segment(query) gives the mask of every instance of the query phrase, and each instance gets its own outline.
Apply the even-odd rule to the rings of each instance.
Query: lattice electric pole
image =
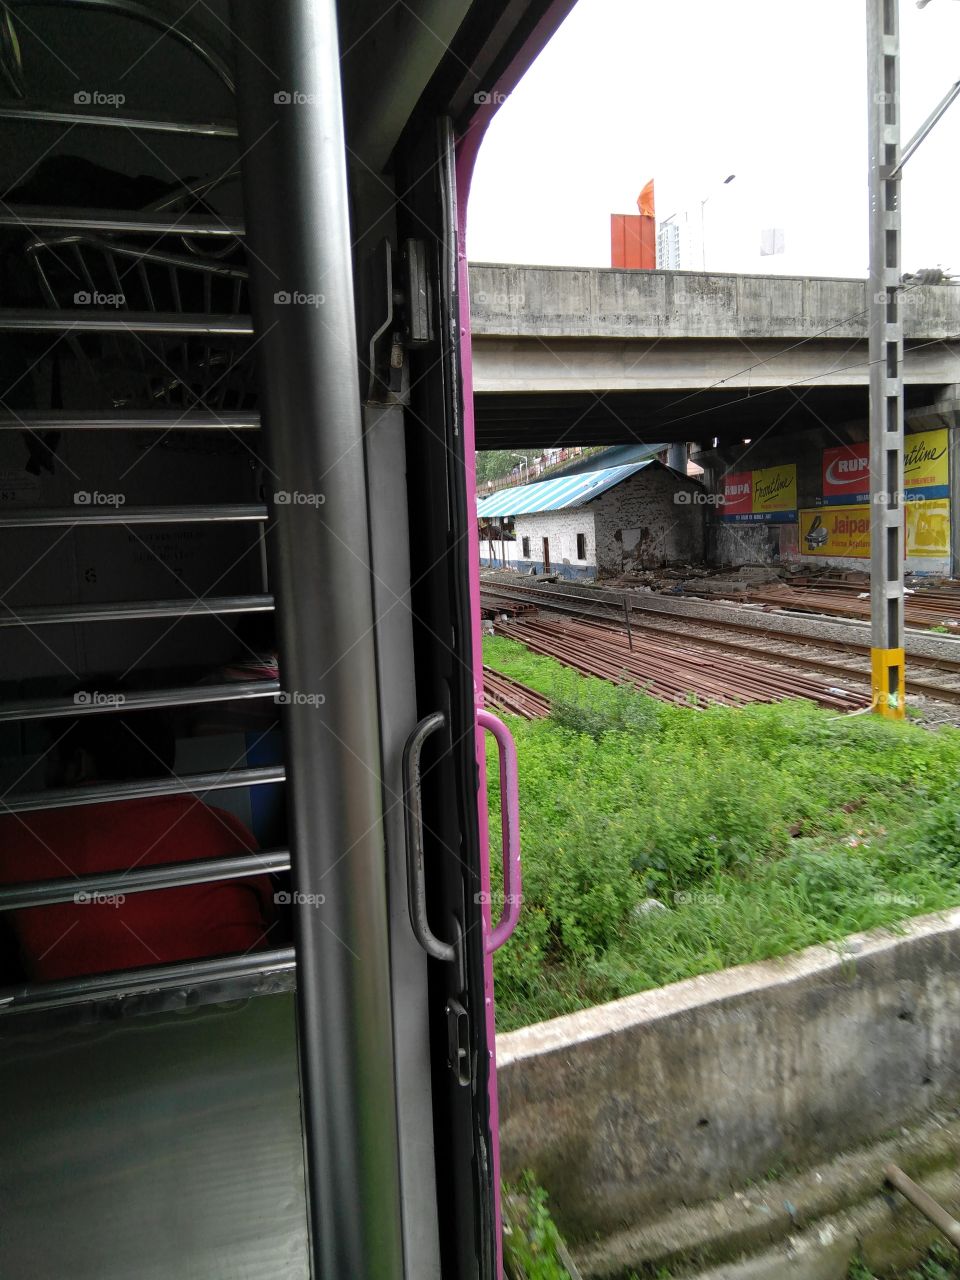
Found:
[[[904,415],[903,406],[903,330],[899,294],[901,269],[899,0],[867,0],[870,187],[870,266],[868,294],[870,382],[869,430],[870,448],[872,672],[873,710],[886,717],[903,718],[905,711],[904,626],[904,542],[905,536],[903,478]]]

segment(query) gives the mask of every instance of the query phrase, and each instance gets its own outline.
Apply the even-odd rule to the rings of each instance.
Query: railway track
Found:
[[[794,612],[823,614],[856,619],[869,619],[870,613],[869,588],[860,583],[828,582],[818,584],[793,581],[750,587],[738,594],[738,598],[753,603],[768,604]],[[960,591],[954,586],[914,589],[906,596],[904,612],[905,622],[919,628],[930,628],[947,624],[957,625],[960,620]],[[697,595],[695,588],[686,594]]]
[[[535,691],[488,666],[483,665],[484,699],[488,707],[502,710],[529,720],[545,718],[550,714],[551,704],[549,699]]]
[[[742,660],[719,662],[716,656],[644,636],[631,640],[625,632],[605,623],[575,619],[534,619],[524,616],[496,623],[497,633],[518,641],[531,651],[555,658],[586,676],[596,676],[616,684],[631,684],[662,701],[701,708],[708,705],[741,706],[748,703],[781,701],[789,697],[801,698],[840,712],[858,711],[869,704],[869,695],[822,682],[818,678],[793,675],[771,666]]]
[[[725,652],[741,653],[778,666],[792,666],[866,684],[870,681],[869,644],[851,639],[847,642],[817,637],[789,636],[764,626],[751,618],[729,623],[706,619],[689,619],[684,615],[665,614],[655,620],[648,611],[630,608],[631,630],[635,633],[674,637],[685,645],[701,647],[721,656]],[[536,601],[543,609],[605,621],[618,630],[625,631],[623,605],[589,596],[582,592],[559,590],[547,591],[534,587],[481,583],[481,595],[492,609],[497,596],[519,600]],[[907,691],[960,706],[960,689],[926,676],[960,675],[960,659],[911,657],[908,662]],[[851,656],[862,655],[865,660],[861,668],[818,655],[774,654],[763,646],[730,634],[731,628],[752,636],[795,646],[834,650]],[[716,638],[690,634],[685,623],[715,634]],[[913,674],[918,668],[923,672],[922,677]]]

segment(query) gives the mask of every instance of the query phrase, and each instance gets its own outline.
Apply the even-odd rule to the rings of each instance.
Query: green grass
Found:
[[[563,1262],[564,1244],[550,1213],[547,1194],[537,1183],[532,1173],[524,1172],[517,1186],[504,1185],[502,1202],[505,1216],[504,1247],[504,1263],[508,1280],[570,1280],[569,1272]]]
[[[960,1280],[960,1266],[956,1251],[938,1243],[932,1248],[927,1256],[917,1268],[891,1275],[885,1273],[883,1280]],[[848,1280],[881,1280],[872,1270],[859,1261],[855,1261],[851,1266],[848,1275]]]
[[[731,965],[782,955],[805,946],[960,904],[960,731],[945,727],[935,732],[870,716],[844,718],[802,702],[700,711],[664,705],[636,691],[585,678],[502,637],[486,639],[484,661],[554,699],[553,717],[535,723],[509,718],[519,752],[525,906],[514,938],[495,957],[500,1027],[507,1029]],[[493,830],[498,830],[499,799],[491,744],[490,797]],[[666,908],[637,913],[637,904],[655,897]]]

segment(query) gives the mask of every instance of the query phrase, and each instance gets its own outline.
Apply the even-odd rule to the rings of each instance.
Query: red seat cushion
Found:
[[[0,816],[0,881],[8,884],[118,871],[116,895],[113,899],[71,902],[9,913],[30,979],[42,981],[263,949],[274,918],[272,882],[265,876],[123,895],[123,870],[239,854],[256,849],[255,839],[238,819],[187,794]]]

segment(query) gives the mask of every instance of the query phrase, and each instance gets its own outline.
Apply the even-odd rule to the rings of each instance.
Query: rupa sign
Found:
[[[946,428],[934,431],[907,435],[904,442],[904,501],[928,501],[949,498],[948,438]],[[835,505],[868,502],[870,492],[869,447],[867,442],[826,449],[823,455],[823,505]]]

